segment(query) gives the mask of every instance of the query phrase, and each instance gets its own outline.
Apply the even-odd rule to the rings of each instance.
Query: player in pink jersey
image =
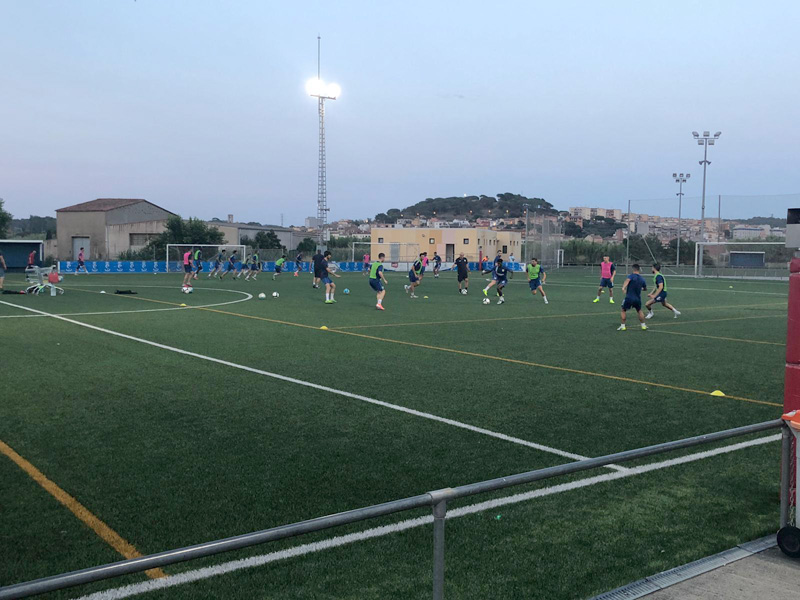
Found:
[[[592,301],[597,304],[600,300],[600,296],[603,292],[603,288],[608,288],[609,295],[610,297],[609,302],[614,305],[613,292],[613,283],[616,271],[616,267],[610,260],[610,256],[604,256],[600,265],[601,269],[601,280],[597,295],[597,297]]]
[[[191,281],[193,274],[193,266],[192,251],[190,248],[183,256],[183,264],[185,273],[182,288],[187,288],[191,287]]]

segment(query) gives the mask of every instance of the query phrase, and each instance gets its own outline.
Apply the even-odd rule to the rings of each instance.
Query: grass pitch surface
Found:
[[[669,279],[669,299],[683,314],[677,319],[660,306],[644,332],[631,314],[627,332],[618,332],[621,284],[615,305],[594,302],[598,280],[581,272],[551,272],[546,287],[550,305],[532,297],[521,273],[508,285],[505,305],[482,304],[485,278],[474,272],[468,296],[458,295],[453,274],[426,275],[415,300],[403,293],[404,275],[390,272],[384,311],[376,311],[374,294],[361,274],[341,274],[334,305],[325,305],[323,290],[312,290],[309,276],[262,274],[257,282],[199,279],[191,296],[180,293],[181,275],[66,276],[63,297],[0,295],[0,325],[5,343],[0,439],[143,555],[443,488],[567,462],[570,456],[594,456],[779,417],[781,412],[787,287],[784,283]],[[639,473],[605,469],[454,503],[449,510],[464,510],[447,524],[447,591],[455,598],[582,598],[774,531],[778,515],[778,443],[770,442]],[[328,549],[315,551],[144,594],[143,598],[427,598],[430,592],[432,527],[424,523]],[[120,559],[121,555],[14,462],[0,456],[2,522],[0,580],[3,585]],[[164,569],[170,576],[428,515],[406,514]],[[50,595],[61,599],[148,579],[140,575]],[[385,403],[381,405],[310,386],[308,382]],[[535,489],[539,496],[512,503],[504,498]],[[69,318],[69,322],[26,311],[24,307]],[[6,278],[6,289],[24,286],[14,275]],[[650,458],[640,465],[659,463],[681,454]],[[492,499],[499,503],[483,509],[467,507]],[[116,289],[134,289],[137,296],[114,295]]]

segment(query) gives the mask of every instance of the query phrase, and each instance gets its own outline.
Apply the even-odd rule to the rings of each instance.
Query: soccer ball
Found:
[[[279,293],[277,292],[273,292],[272,295],[273,298],[279,298]]]
[[[344,294],[346,295],[350,294],[350,290],[347,288],[346,287],[343,291]]]
[[[189,286],[187,286],[182,288],[183,293],[188,294],[192,293],[193,291],[193,287]]]
[[[468,294],[468,290],[465,288],[460,291],[460,292],[462,295],[466,295]]]
[[[258,296],[259,299],[264,299],[266,298],[266,294],[264,293],[260,293]]]
[[[486,305],[490,304],[491,300],[488,298],[484,298],[482,302]]]

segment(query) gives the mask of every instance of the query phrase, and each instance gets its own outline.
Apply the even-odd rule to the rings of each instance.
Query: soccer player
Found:
[[[275,271],[272,278],[273,282],[279,274],[280,275],[282,271],[283,265],[286,261],[286,256],[284,253],[275,263]]]
[[[298,277],[300,272],[302,271],[302,266],[303,256],[302,252],[298,252],[298,253],[295,258],[295,266],[294,277]]]
[[[88,275],[88,271],[86,268],[84,260],[84,248],[80,246],[78,257],[78,264],[75,270],[75,274],[76,276],[82,267],[84,271]]]
[[[455,262],[457,273],[458,287],[459,293],[466,294],[468,293],[469,277],[469,263],[463,252],[461,252]],[[462,282],[464,287],[462,288]]]
[[[384,275],[383,262],[385,255],[384,253],[379,253],[378,258],[370,267],[369,274],[369,283],[372,289],[376,291],[376,296],[377,300],[376,309],[381,310],[385,310],[382,305],[382,301],[385,296],[385,286],[387,282]]]
[[[424,253],[420,253],[419,259],[414,262],[411,269],[409,271],[409,282],[411,283],[404,286],[405,291],[410,294],[410,298],[417,298],[414,292],[417,286],[421,283],[422,273],[424,270],[423,261]]]
[[[314,276],[313,277],[312,288],[318,289],[321,277],[321,273],[320,266],[323,259],[322,251],[318,249],[315,255],[313,255],[312,260],[313,272]]]
[[[603,292],[603,288],[608,288],[610,298],[609,303],[614,304],[613,293],[613,286],[616,269],[615,265],[610,260],[610,256],[604,256],[600,266],[601,266],[601,280],[596,299],[592,303],[596,303],[600,301],[600,296]]]
[[[194,268],[193,279],[197,280],[199,273],[203,270],[201,258],[201,251],[199,248],[195,248],[193,255],[194,264]]]
[[[223,280],[224,276],[232,271],[235,273],[231,276],[235,278],[236,268],[236,264],[238,257],[237,250],[234,250],[228,258],[228,261],[226,265],[225,272],[220,274],[219,280]]]
[[[320,263],[320,281],[326,285],[326,298],[325,303],[328,304],[337,303],[334,297],[336,285],[331,279],[330,276],[340,277],[338,274],[329,272],[329,262],[332,256],[330,251],[326,251]]]
[[[652,293],[648,294],[649,299],[644,306],[649,310],[645,318],[650,320],[654,315],[652,309],[653,303],[660,302],[666,308],[672,311],[676,320],[681,313],[677,309],[666,301],[667,293],[667,288],[665,279],[661,273],[661,266],[658,262],[652,265],[652,271],[654,275],[654,289]]]
[[[543,286],[546,281],[546,273],[542,266],[538,262],[538,258],[532,258],[531,261],[526,268],[529,282],[529,286],[534,296],[535,296],[538,290],[542,296],[545,304],[549,304],[547,297],[544,290]]]
[[[632,264],[632,273],[628,275],[623,285],[623,291],[626,295],[621,308],[621,324],[617,331],[626,331],[626,311],[630,309],[636,309],[641,326],[642,331],[647,329],[641,303],[641,292],[646,289],[646,282],[640,274],[640,266],[637,264]]]
[[[27,268],[31,268],[35,266],[36,260],[36,250],[34,250],[29,254]]]
[[[4,286],[4,281],[5,273],[7,266],[3,256],[2,251],[0,251],[0,290],[2,290]]]
[[[499,297],[497,304],[499,305],[504,303],[503,288],[507,285],[508,269],[503,263],[502,257],[498,257],[495,261],[495,267],[490,271],[492,274],[492,279],[488,285],[483,290],[484,295],[488,297],[488,290],[492,287],[496,285],[496,292]],[[486,275],[488,272],[484,272]]]
[[[193,268],[192,251],[187,249],[183,256],[183,264],[185,273],[182,286],[184,288],[191,287],[190,283],[192,278],[193,272]]]
[[[442,260],[437,251],[436,253],[435,251],[433,259],[434,264],[433,271],[435,278],[439,278],[439,273],[441,268]]]
[[[371,278],[370,263],[370,255],[367,253],[363,255],[363,264],[362,268],[365,275],[370,275]]]
[[[219,274],[221,274],[221,270],[225,259],[225,254],[226,250],[222,249],[223,250],[219,251],[215,259],[213,268],[212,269],[207,276],[207,278],[215,277]]]
[[[257,276],[261,269],[261,265],[259,256],[256,250],[250,258],[250,268],[249,272],[245,277],[245,281],[249,281],[250,277],[255,281],[257,280]]]
[[[422,266],[419,276],[420,281],[421,281],[427,268],[429,261],[427,254],[427,252],[423,252],[421,256]]]

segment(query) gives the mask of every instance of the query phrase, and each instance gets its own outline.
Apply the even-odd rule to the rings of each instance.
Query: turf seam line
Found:
[[[166,345],[63,317],[57,315],[53,315],[27,307],[17,307],[33,312],[37,312],[50,317],[97,331],[184,355],[235,368],[268,377],[357,400],[452,426],[544,452],[575,460],[584,460],[588,457],[493,431],[444,417],[394,404],[345,391],[236,363]],[[608,465],[609,469],[626,472],[627,468],[615,465]]]
[[[250,568],[258,567],[281,560],[297,557],[376,538],[428,525],[434,521],[431,514],[345,535],[337,536],[317,542],[304,544],[278,551],[184,572],[163,579],[122,586],[82,596],[76,600],[117,600],[153,591],[177,586]],[[624,472],[617,472],[591,477],[452,509],[447,512],[447,519],[457,518],[536,499],[667,468],[677,465],[689,463],[776,441],[782,437],[778,434],[735,444],[659,462],[631,468]]]
[[[132,544],[123,538],[76,499],[51,480],[30,462],[19,454],[6,443],[0,440],[0,451],[21,469],[31,478],[89,528],[99,537],[126,559],[137,558],[143,556]],[[156,568],[145,572],[149,578],[162,578],[167,576],[162,569]]]

